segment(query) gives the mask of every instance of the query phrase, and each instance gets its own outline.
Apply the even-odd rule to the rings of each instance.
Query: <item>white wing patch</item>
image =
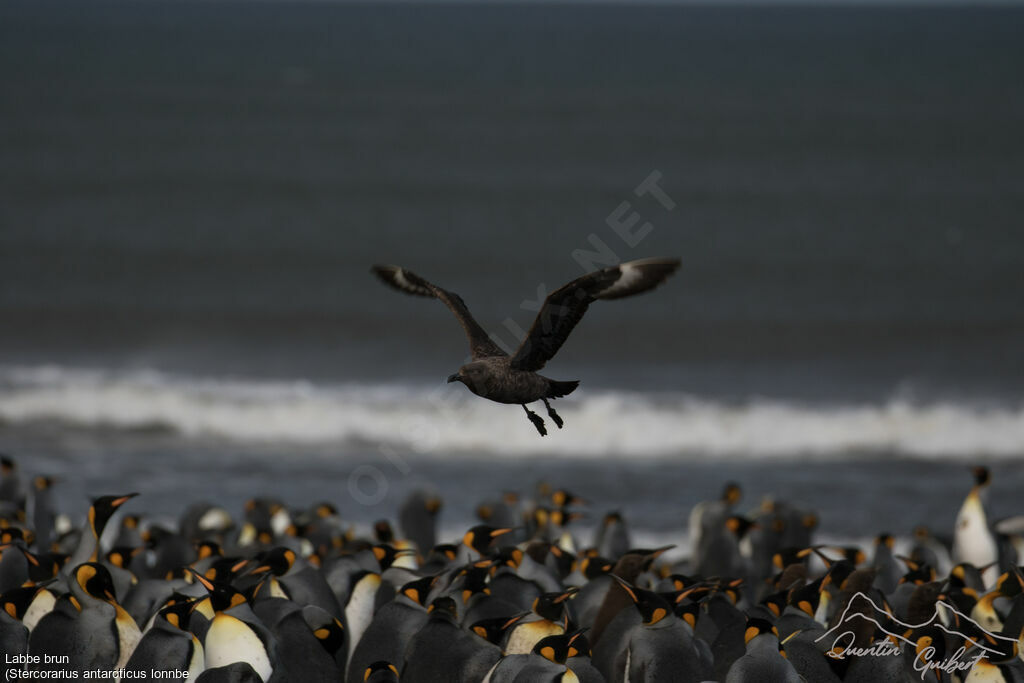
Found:
[[[405,276],[403,268],[395,268],[392,272],[392,279],[396,286],[408,292],[423,295],[433,296],[433,293],[427,288],[416,284],[408,280]]]
[[[619,267],[620,276],[613,284],[601,291],[596,296],[597,299],[624,294],[638,285],[645,279],[642,267],[636,262],[623,263]]]

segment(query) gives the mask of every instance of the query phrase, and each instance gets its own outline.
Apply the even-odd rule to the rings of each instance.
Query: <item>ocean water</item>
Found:
[[[750,505],[771,494],[817,507],[826,533],[850,537],[906,532],[921,521],[948,532],[975,462],[994,468],[993,516],[1018,513],[1024,454],[1024,109],[1024,9],[1015,7],[765,6],[271,2],[12,2],[0,6],[0,445],[28,472],[56,474],[67,511],[80,513],[86,496],[123,489],[142,490],[139,506],[170,516],[194,499],[219,499],[236,509],[251,495],[276,495],[293,504],[330,499],[359,524],[390,514],[409,489],[426,485],[444,493],[449,527],[469,521],[476,501],[545,479],[595,500],[594,517],[615,506],[651,535],[682,533],[688,508],[733,478],[746,486]],[[474,400],[462,387],[443,384],[467,355],[462,332],[442,305],[384,289],[369,273],[370,263],[399,263],[462,295],[487,330],[510,347],[530,325],[538,298],[594,265],[652,255],[678,255],[684,266],[661,289],[637,299],[596,304],[545,372],[558,379],[582,379],[579,391],[556,404],[567,426],[541,440],[518,408]]]

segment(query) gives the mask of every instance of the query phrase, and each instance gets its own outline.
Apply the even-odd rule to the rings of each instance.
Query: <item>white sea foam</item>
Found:
[[[43,422],[76,429],[160,430],[190,438],[305,444],[365,443],[446,455],[456,453],[536,454],[545,453],[599,457],[607,454],[652,457],[711,454],[739,457],[822,457],[853,453],[892,453],[909,456],[1014,458],[1024,454],[1024,405],[910,401],[894,398],[874,404],[810,404],[763,398],[733,403],[674,393],[647,394],[584,388],[556,404],[567,425],[561,432],[548,421],[552,434],[541,440],[519,407],[494,404],[471,396],[461,385],[417,386],[348,384],[319,385],[304,381],[196,378],[151,371],[111,371],[50,366],[0,368],[0,422],[8,428]]]

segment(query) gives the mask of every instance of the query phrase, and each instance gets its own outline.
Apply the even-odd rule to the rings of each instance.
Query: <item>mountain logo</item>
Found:
[[[984,657],[1002,658],[1016,645],[1016,639],[987,631],[982,626],[947,602],[937,601],[933,615],[926,621],[916,624],[901,621],[863,592],[857,592],[850,600],[835,626],[816,638],[815,643],[831,638],[832,646],[825,654],[835,659],[868,656],[902,656],[902,644],[909,645],[916,654],[913,668],[923,674],[928,670],[937,670],[949,673],[968,670]],[[936,628],[964,642],[964,646],[942,660],[935,660],[936,650],[931,645],[916,653],[917,644],[903,634],[925,628]],[[867,647],[855,646],[856,635],[855,630],[863,622],[868,622],[886,636]],[[953,622],[955,616],[957,623],[973,625],[969,633],[947,626],[946,622]],[[976,649],[978,654],[966,659],[967,649]]]

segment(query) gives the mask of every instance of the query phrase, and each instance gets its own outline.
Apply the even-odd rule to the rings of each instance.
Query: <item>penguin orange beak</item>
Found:
[[[447,379],[447,383],[450,383],[461,380],[458,374],[451,374]]]

